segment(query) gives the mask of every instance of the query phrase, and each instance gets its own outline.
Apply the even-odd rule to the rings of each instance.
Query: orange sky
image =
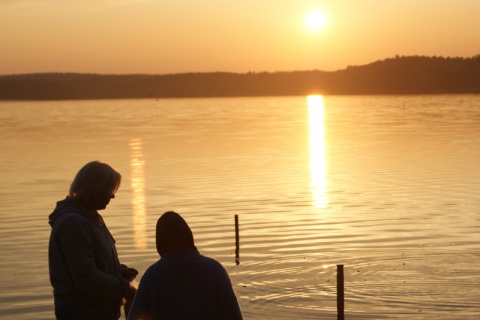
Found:
[[[227,71],[231,72],[311,70],[315,69],[328,71],[342,69],[350,65],[359,65],[398,55],[460,56],[467,57],[480,54],[480,0],[332,0],[318,1],[294,0],[45,0],[0,0],[0,74],[49,72],[111,73],[115,74],[134,73],[162,74],[167,73]],[[309,30],[305,21],[309,12],[314,9],[322,10],[328,19],[326,25],[318,31]]]

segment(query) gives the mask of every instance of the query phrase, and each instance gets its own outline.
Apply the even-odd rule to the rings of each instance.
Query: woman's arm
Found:
[[[115,275],[107,273],[99,269],[96,264],[94,250],[94,242],[92,238],[92,233],[88,222],[82,219],[69,218],[61,221],[55,234],[56,240],[60,247],[65,264],[74,286],[86,294],[100,298],[121,298],[130,292],[130,286],[129,282]],[[116,258],[112,256],[112,267],[116,262]]]

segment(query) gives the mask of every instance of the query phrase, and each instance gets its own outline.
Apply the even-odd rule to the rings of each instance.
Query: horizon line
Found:
[[[91,72],[69,71],[41,71],[35,72],[13,73],[2,73],[0,76],[16,76],[29,75],[52,74],[68,74],[91,75],[121,76],[134,76],[138,75],[153,76],[182,75],[193,74],[213,74],[217,73],[226,74],[236,74],[240,75],[255,74],[268,74],[283,73],[306,72],[323,72],[328,73],[342,71],[354,67],[366,66],[375,63],[391,59],[402,58],[431,58],[454,59],[463,59],[480,57],[480,53],[472,56],[454,56],[420,55],[402,55],[396,54],[395,56],[377,60],[368,63],[356,65],[347,65],[346,67],[334,70],[324,70],[316,69],[292,70],[288,71],[284,70],[268,71],[250,71],[244,72],[222,71],[197,71],[161,73],[113,73]]]

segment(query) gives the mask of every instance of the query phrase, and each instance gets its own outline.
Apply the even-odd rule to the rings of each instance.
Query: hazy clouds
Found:
[[[74,12],[83,11],[92,11],[121,6],[124,6],[137,3],[145,3],[151,0],[0,0],[0,6],[16,7],[18,9],[24,9],[30,12],[30,9],[39,10],[39,9],[44,12],[76,11]]]

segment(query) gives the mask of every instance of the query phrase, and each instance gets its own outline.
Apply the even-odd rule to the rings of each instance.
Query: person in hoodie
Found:
[[[141,280],[129,315],[127,320],[148,320],[165,319],[186,320],[190,319],[201,320],[213,320],[217,319],[234,320],[243,319],[240,308],[229,277],[223,266],[215,260],[200,254],[195,246],[192,232],[184,219],[176,212],[170,211],[165,213],[158,219],[156,227],[156,242],[157,250],[161,258],[147,269]]]
[[[93,161],[82,167],[77,174],[71,185],[68,196],[64,200],[58,201],[53,213],[48,217],[51,228],[49,247],[49,269],[50,279],[53,289],[56,320],[115,320],[120,318],[122,302],[126,301],[127,305],[133,301],[137,289],[130,283],[138,273],[134,268],[130,268],[120,264],[115,245],[115,241],[98,211],[106,208],[111,199],[115,198],[115,193],[121,184],[121,175],[107,164],[97,161]]]

